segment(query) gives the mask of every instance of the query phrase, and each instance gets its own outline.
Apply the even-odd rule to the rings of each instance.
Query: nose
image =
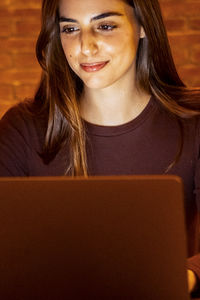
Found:
[[[82,32],[81,37],[81,52],[86,56],[91,56],[95,55],[98,51],[98,46],[96,38],[95,38],[93,33],[86,32]]]

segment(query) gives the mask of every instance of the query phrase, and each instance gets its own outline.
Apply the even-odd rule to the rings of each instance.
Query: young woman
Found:
[[[37,58],[43,70],[41,80],[33,101],[27,101],[9,110],[0,122],[0,176],[35,176],[66,175],[70,176],[148,174],[175,174],[181,176],[185,185],[185,201],[188,243],[188,270],[189,290],[198,294],[198,278],[200,278],[200,255],[193,256],[197,251],[197,206],[200,206],[200,162],[199,158],[200,130],[200,90],[186,88],[176,72],[160,10],[158,0],[83,0],[43,0],[42,17],[42,27],[37,44]]]

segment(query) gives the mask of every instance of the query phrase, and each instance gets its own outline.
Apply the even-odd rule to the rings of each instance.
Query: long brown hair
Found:
[[[83,122],[80,115],[79,100],[83,87],[83,83],[70,68],[66,59],[61,45],[59,27],[58,0],[43,0],[42,11],[42,22],[41,31],[37,41],[36,52],[38,60],[43,70],[41,80],[37,91],[35,95],[35,102],[39,103],[41,108],[48,111],[48,122],[43,157],[45,162],[49,163],[65,143],[68,143],[70,154],[70,162],[65,173],[74,176],[80,175],[87,176],[86,136]],[[181,80],[177,72],[172,56],[158,0],[126,0],[126,2],[134,8],[135,16],[138,22],[145,30],[146,38],[140,39],[136,59],[136,82],[139,88],[148,93],[155,96],[170,113],[179,118],[191,117],[198,114],[200,110],[200,89],[188,89]],[[182,145],[177,154],[177,159],[180,154]]]

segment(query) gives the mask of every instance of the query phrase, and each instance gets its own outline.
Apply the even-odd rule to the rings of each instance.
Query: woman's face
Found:
[[[71,68],[80,78],[88,88],[94,88],[99,89],[107,87],[122,79],[128,75],[132,81],[134,78],[136,53],[139,39],[142,35],[142,31],[136,22],[132,7],[128,5],[122,0],[60,0],[59,8],[60,24],[60,34],[62,46],[67,60]]]

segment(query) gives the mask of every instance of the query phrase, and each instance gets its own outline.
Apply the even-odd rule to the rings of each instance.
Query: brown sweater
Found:
[[[164,174],[166,170],[175,157],[179,147],[180,135],[180,129],[177,120],[166,112],[156,100],[152,97],[149,103],[140,115],[133,120],[125,124],[117,126],[101,126],[92,124],[85,122],[87,137],[87,150],[89,173],[91,175],[118,175],[141,174]],[[0,176],[55,176],[64,175],[66,167],[66,162],[69,160],[67,146],[60,151],[51,163],[45,165],[40,156],[44,142],[46,123],[46,116],[33,116],[23,113],[19,108],[22,104],[18,106],[14,107],[7,112],[0,122]],[[197,211],[200,210],[200,161],[199,157],[200,143],[200,118],[193,118],[181,121],[184,131],[184,142],[181,156],[177,163],[171,168],[168,174],[175,174],[183,178],[185,189],[185,204],[188,245],[188,267],[194,271],[200,280],[200,255],[192,256],[197,253],[198,246],[197,225]]]

